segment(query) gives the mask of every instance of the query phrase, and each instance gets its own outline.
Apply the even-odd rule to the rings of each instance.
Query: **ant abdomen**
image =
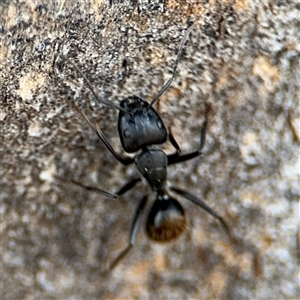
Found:
[[[175,239],[181,235],[184,231],[186,227],[186,219],[184,214],[184,210],[178,201],[174,199],[169,198],[165,200],[156,200],[153,205],[149,213],[148,218],[146,225],[146,232],[149,238],[157,242],[168,242]]]

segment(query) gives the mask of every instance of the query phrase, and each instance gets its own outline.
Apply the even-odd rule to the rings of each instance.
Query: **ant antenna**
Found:
[[[100,100],[98,96],[94,90],[91,83],[90,82],[81,70],[67,57],[61,54],[60,55],[60,56],[75,68],[80,74],[84,79],[86,82],[88,87],[91,91],[96,99],[100,104],[103,104],[109,107],[115,108],[121,111],[127,112],[125,109],[120,107],[121,106],[116,105],[109,101],[104,100]]]
[[[161,89],[151,102],[150,105],[151,106],[157,101],[164,92],[168,89],[172,82],[174,78],[175,74],[178,64],[183,48],[184,45],[190,33],[194,28],[197,24],[197,22],[195,23],[189,27],[184,36],[181,43],[173,69],[171,78],[169,78],[169,79]]]

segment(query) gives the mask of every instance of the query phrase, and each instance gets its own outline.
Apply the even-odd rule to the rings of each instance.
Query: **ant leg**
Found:
[[[116,159],[124,165],[128,165],[134,162],[134,159],[132,158],[123,158],[118,154],[116,153],[104,135],[96,122],[95,123],[96,132],[98,136],[102,141],[108,149],[114,156]]]
[[[60,54],[59,56],[73,66],[77,71],[83,77],[86,82],[88,87],[94,96],[96,100],[100,103],[105,105],[109,107],[115,108],[119,110],[124,111],[124,109],[117,105],[109,101],[104,100],[100,100],[98,96],[94,90],[91,83],[90,82],[77,65],[70,60],[67,56]]]
[[[173,147],[177,150],[176,151],[174,154],[168,155],[168,165],[170,164],[169,162],[177,159],[179,156],[181,152],[180,148],[173,135],[171,131],[171,128],[168,129],[169,133],[168,138]]]
[[[181,152],[180,148],[171,131],[171,128],[169,128],[169,140],[174,148],[176,149],[176,153],[179,155]]]
[[[113,194],[105,191],[101,189],[89,186],[86,186],[77,181],[73,180],[71,180],[72,182],[73,183],[89,191],[92,191],[100,194],[110,198],[116,198],[122,195],[135,186],[135,184],[142,180],[139,178],[135,178],[137,179],[134,179],[125,184],[117,193]]]
[[[73,105],[76,110],[81,114],[92,129],[97,135],[105,145],[108,149],[114,156],[116,159],[124,165],[128,165],[132,163],[134,160],[135,159],[129,158],[123,158],[118,154],[116,153],[104,135],[99,127],[97,123],[95,123],[95,127],[93,126],[91,122],[82,110],[73,102]]]
[[[71,182],[89,191],[92,191],[100,194],[110,198],[117,198],[118,196],[118,194],[113,194],[97,188],[89,186],[86,186],[72,179]]]
[[[196,157],[203,154],[201,152],[205,144],[206,135],[207,123],[207,112],[206,114],[205,120],[204,122],[201,130],[200,137],[200,145],[199,149],[190,153],[185,154],[177,156],[177,157],[173,155],[168,155],[168,165],[169,165],[186,161]]]
[[[109,270],[113,270],[116,266],[125,256],[131,249],[134,245],[137,235],[139,225],[143,210],[145,206],[147,200],[147,196],[144,196],[141,200],[139,204],[135,213],[131,228],[128,245],[113,261],[109,266]]]
[[[183,190],[173,187],[171,187],[171,190],[177,193],[187,199],[198,205],[214,217],[218,219],[223,226],[229,236],[231,240],[234,244],[237,244],[237,240],[236,239],[232,234],[230,229],[228,225],[222,217],[214,210],[206,204],[201,200],[197,198],[193,195]]]
[[[135,178],[137,179],[134,179],[124,185],[116,194],[117,196],[121,196],[122,195],[135,186],[137,182],[138,184],[138,182],[142,180],[139,178]]]

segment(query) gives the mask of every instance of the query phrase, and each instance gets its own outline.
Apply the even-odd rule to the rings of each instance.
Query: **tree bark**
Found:
[[[299,64],[300,16],[298,1],[113,1],[51,1],[1,2],[0,94],[1,108],[1,242],[2,299],[110,299],[114,298],[209,299],[299,299],[298,271],[299,229],[299,145],[300,133],[299,96],[300,68]],[[59,55],[64,55],[77,65],[90,81],[99,98],[117,104],[127,96],[136,95],[150,102],[171,75],[181,41],[187,29],[195,22],[199,23],[186,40],[173,84],[160,98],[155,107],[173,134],[183,153],[198,149],[206,105],[211,107],[203,156],[168,168],[168,178],[171,185],[187,190],[215,209],[228,223],[239,244],[232,243],[218,222],[194,204],[176,196],[184,208],[188,225],[183,235],[174,242],[162,246],[146,239],[143,220],[135,246],[111,273],[103,273],[107,266],[127,245],[132,219],[139,200],[148,195],[148,210],[156,194],[142,182],[118,199],[111,199],[78,187],[72,180],[113,193],[138,174],[135,166],[122,166],[109,152],[74,107],[73,102],[81,108],[92,122],[97,122],[116,151],[124,156],[117,131],[118,111],[98,103],[79,72]],[[168,142],[161,146],[168,154],[175,151]]]

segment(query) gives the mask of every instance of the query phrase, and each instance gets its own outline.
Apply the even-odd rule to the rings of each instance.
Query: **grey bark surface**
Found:
[[[299,243],[299,168],[300,112],[299,108],[300,8],[298,1],[150,1],[95,1],[4,1],[0,3],[0,33],[1,211],[1,299],[299,299],[298,271]],[[138,172],[134,166],[125,167],[116,161],[71,104],[73,100],[92,120],[97,122],[117,152],[124,155],[117,133],[117,111],[98,104],[82,78],[72,66],[58,58],[59,53],[67,55],[89,79],[99,96],[116,104],[129,95],[137,95],[150,102],[170,75],[181,40],[188,27],[195,22],[199,22],[187,40],[173,84],[155,106],[175,137],[183,153],[197,148],[206,103],[211,105],[204,156],[181,164],[170,166],[168,173],[169,183],[187,190],[202,199],[222,215],[230,225],[240,245],[233,245],[218,222],[192,203],[176,196],[185,209],[188,227],[180,238],[170,244],[158,245],[147,239],[142,225],[134,248],[110,274],[102,272],[126,245],[135,208],[143,195],[149,195],[148,209],[155,195],[145,183],[139,184],[119,199],[109,199],[80,188],[72,183],[72,179],[112,192],[116,191]],[[161,146],[169,153],[175,150],[167,143]]]

